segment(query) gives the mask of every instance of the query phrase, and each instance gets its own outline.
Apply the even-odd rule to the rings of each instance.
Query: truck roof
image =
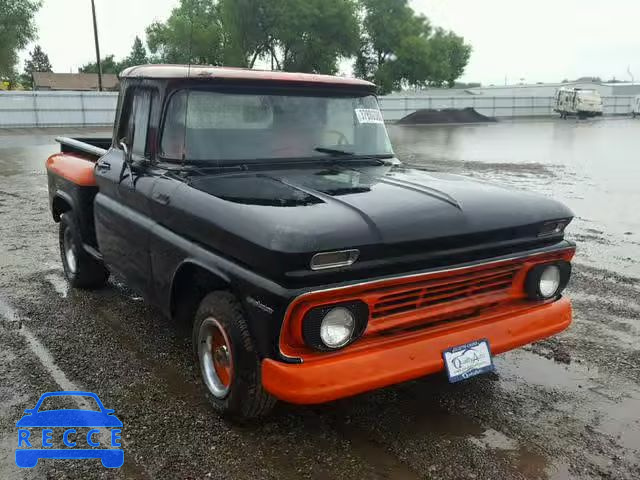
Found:
[[[168,79],[204,78],[234,80],[239,80],[309,84],[356,86],[366,87],[370,89],[376,87],[373,83],[360,79],[317,74],[299,73],[240,68],[194,65],[154,64],[129,67],[120,73],[120,78],[145,78]]]

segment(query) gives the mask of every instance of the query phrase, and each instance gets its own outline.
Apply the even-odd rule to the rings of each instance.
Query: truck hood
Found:
[[[457,175],[421,171],[400,166],[356,166],[345,163],[330,166],[275,169],[219,175],[193,177],[188,190],[191,194],[190,205],[196,205],[196,216],[202,219],[199,226],[215,223],[215,232],[199,227],[200,240],[209,243],[215,238],[229,246],[237,247],[236,255],[252,265],[257,251],[243,248],[242,243],[247,241],[272,253],[303,254],[304,262],[308,267],[309,254],[338,249],[376,247],[372,255],[398,254],[437,248],[441,245],[464,245],[458,240],[465,239],[473,243],[506,240],[521,236],[536,236],[539,228],[546,221],[571,218],[574,214],[563,204],[543,196],[510,189]]]

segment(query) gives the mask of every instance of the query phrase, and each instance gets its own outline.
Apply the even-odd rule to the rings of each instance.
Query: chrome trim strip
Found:
[[[383,279],[363,282],[317,290],[312,290],[301,294],[294,298],[288,305],[284,315],[278,342],[278,349],[280,356],[299,364],[303,363],[303,359],[298,357],[291,357],[286,355],[282,352],[280,347],[282,340],[282,336],[286,318],[289,316],[292,306],[300,299],[313,294],[329,292],[367,285],[373,285],[399,279],[409,279],[417,277],[423,277],[441,273],[452,272],[475,267],[502,263],[518,259],[523,259],[548,254],[562,252],[568,250],[575,250],[575,245],[569,244],[556,249],[539,251],[523,255],[521,254],[516,254],[499,259],[475,263],[471,263],[461,266],[430,271],[408,275],[401,275],[389,277]]]

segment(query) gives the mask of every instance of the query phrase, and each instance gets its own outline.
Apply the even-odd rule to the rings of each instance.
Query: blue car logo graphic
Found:
[[[122,423],[114,414],[114,410],[105,408],[96,394],[89,392],[73,391],[48,392],[41,396],[34,408],[25,410],[25,415],[17,422],[18,432],[18,446],[15,452],[15,462],[18,467],[29,468],[35,467],[39,459],[49,458],[54,459],[100,459],[105,468],[120,468],[124,462],[124,453],[120,443]],[[87,409],[59,409],[39,411],[43,402],[49,397],[91,397],[99,407],[99,411]],[[66,448],[53,448],[53,430],[56,426],[65,428],[62,440]],[[108,439],[103,438],[99,429],[94,427],[101,427],[109,431]],[[85,435],[77,433],[76,428],[91,428]],[[36,435],[32,427],[42,427],[42,436]],[[85,444],[92,448],[81,448]]]

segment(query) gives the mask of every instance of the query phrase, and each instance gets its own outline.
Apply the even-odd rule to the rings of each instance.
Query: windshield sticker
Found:
[[[355,111],[358,122],[362,124],[367,123],[384,123],[381,113],[378,109],[355,109]]]

